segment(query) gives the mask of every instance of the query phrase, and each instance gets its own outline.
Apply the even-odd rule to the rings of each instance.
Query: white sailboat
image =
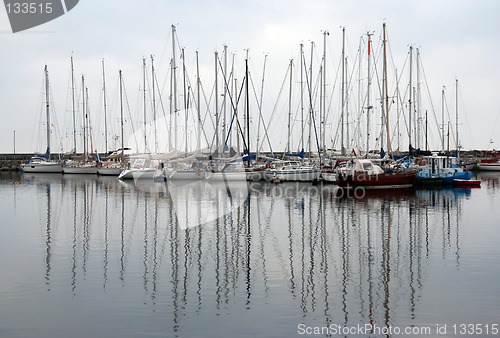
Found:
[[[276,179],[280,181],[292,181],[311,182],[319,180],[321,173],[321,169],[315,166],[302,164],[300,161],[281,161],[274,164],[276,166],[275,168],[266,170],[265,175],[267,180],[271,180]]]
[[[125,155],[125,151],[130,149],[124,147],[124,143],[123,106],[123,82],[122,73],[120,69],[119,74],[120,102],[120,114],[121,136],[121,149],[112,153],[112,154],[102,159],[105,161],[101,163],[98,169],[98,174],[105,176],[119,176],[124,169]],[[104,72],[102,77],[104,78]]]
[[[44,70],[45,75],[46,107],[46,125],[47,147],[45,154],[37,154],[26,161],[26,163],[20,165],[21,170],[26,173],[62,173],[62,164],[58,161],[54,161],[50,160],[50,114],[49,91],[49,79],[48,72],[46,64]]]
[[[87,108],[88,106],[88,92],[85,86],[84,76],[82,74],[82,91],[83,113],[83,154],[80,156],[75,156],[70,160],[66,162],[62,170],[64,174],[92,174],[96,175],[98,170],[97,160],[90,159],[89,153],[87,147],[87,133],[90,128]]]

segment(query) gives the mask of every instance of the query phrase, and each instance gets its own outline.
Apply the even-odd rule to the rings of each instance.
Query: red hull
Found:
[[[479,180],[469,180],[453,179],[455,186],[462,187],[479,187],[481,183],[481,181]]]
[[[337,181],[338,187],[360,187],[368,189],[379,189],[402,188],[407,188],[414,185],[416,177],[416,172],[407,172],[388,174],[379,174],[371,175],[362,172],[352,175],[339,175]]]

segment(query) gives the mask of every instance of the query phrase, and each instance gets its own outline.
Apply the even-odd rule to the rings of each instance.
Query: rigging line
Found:
[[[309,82],[309,80],[307,72],[307,68],[305,64],[305,58],[301,58],[303,59],[305,76],[306,80],[306,83],[309,95],[309,111],[311,118],[311,122],[314,128],[314,132],[316,144],[318,152],[318,157],[321,163],[321,155],[319,142],[315,119],[314,115],[313,106],[312,96],[311,85]],[[311,152],[311,148],[309,151]],[[309,137],[311,136],[310,134]]]
[[[469,122],[465,107],[465,102],[464,102],[460,86],[458,88],[459,92],[460,102],[460,106],[463,107],[460,111],[463,113],[461,114],[465,119],[465,120],[469,134],[469,136],[473,142],[472,141],[473,145],[472,149],[476,148],[474,143],[475,143],[473,139],[473,134],[470,126],[471,126],[470,122]],[[497,114],[496,120],[492,130],[492,135],[490,136],[493,136],[496,123],[500,114],[500,109]]]
[[[251,73],[249,71],[249,78],[254,94],[256,102],[257,102],[259,114],[259,128],[260,126],[260,120],[262,123],[262,127],[263,125],[265,139],[267,139],[271,154],[273,154],[272,145],[269,137],[268,128],[264,122],[264,118],[262,114],[262,100],[259,101],[253,80],[251,76]],[[263,147],[264,139],[261,144],[257,146],[257,152],[258,152],[262,151]],[[262,87],[262,92],[263,90],[263,85]]]
[[[287,70],[283,79],[283,81],[281,86],[276,100],[274,104],[273,108],[271,112],[271,115],[269,119],[267,125],[267,127],[269,130],[272,126],[271,125],[273,121],[274,116],[276,112],[277,106],[279,102],[285,85],[290,69],[289,65],[288,67],[287,65]],[[261,149],[263,146],[264,140],[261,141],[263,142],[259,145],[258,145]]]
[[[430,92],[430,90],[428,84],[426,75],[425,70],[422,63],[421,64],[421,69],[423,76],[425,85],[424,86],[426,90],[431,107],[431,110],[433,114],[436,124],[436,126],[439,126],[439,124],[434,106]],[[439,130],[438,128],[438,135],[441,136]]]
[[[131,114],[130,105],[129,106],[128,96],[126,92],[126,87],[125,89],[123,76],[122,74],[123,90],[123,92],[127,109],[128,114],[129,116],[129,120],[132,131],[132,135],[133,135],[136,147],[136,151],[138,151],[138,144],[137,137],[134,126]]]

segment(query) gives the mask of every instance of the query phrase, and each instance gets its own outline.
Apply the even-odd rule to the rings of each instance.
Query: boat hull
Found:
[[[118,167],[116,168],[106,167],[102,167],[98,169],[98,174],[104,176],[119,176],[120,174],[123,170],[123,168]]]
[[[50,162],[52,163],[40,163],[22,164],[20,167],[21,170],[26,173],[62,173],[62,164],[53,162],[55,163]]]
[[[454,185],[457,187],[468,187],[466,188],[475,187],[480,187],[481,183],[481,181],[479,180],[473,180],[459,179],[455,179],[454,181]]]
[[[64,174],[92,174],[97,175],[98,171],[98,168],[94,166],[83,166],[81,167],[64,167],[62,170]]]
[[[137,180],[138,179],[148,179],[153,180],[154,176],[156,172],[156,169],[126,169],[119,173],[121,174],[117,177],[122,180],[131,179]]]
[[[178,171],[173,170],[169,171],[170,170],[164,170],[164,175],[167,180],[200,180],[205,178],[202,171],[196,170],[176,170]]]
[[[244,171],[239,171],[237,172],[214,172],[216,173],[209,172],[206,174],[206,178],[208,182],[215,182],[236,181],[246,181],[247,179],[247,173]]]
[[[500,171],[500,163],[478,163],[478,170],[483,171]]]
[[[265,176],[267,180],[277,179],[280,181],[286,181],[307,182],[311,182],[319,179],[321,175],[321,169],[312,168],[310,169],[284,170],[270,170],[266,171]]]
[[[354,188],[359,187],[367,189],[386,189],[409,188],[415,184],[416,176],[416,172],[404,173],[380,174],[369,175],[365,173],[356,173],[353,175],[339,175],[337,178],[337,183],[339,187],[348,188]]]

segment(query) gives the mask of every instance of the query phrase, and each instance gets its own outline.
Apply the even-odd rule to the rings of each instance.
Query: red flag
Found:
[[[371,40],[368,40],[368,56],[372,55],[371,54]]]

